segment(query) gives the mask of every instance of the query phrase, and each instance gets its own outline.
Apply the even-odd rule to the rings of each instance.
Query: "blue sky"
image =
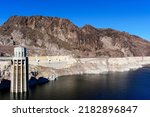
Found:
[[[148,0],[0,0],[0,25],[2,25],[9,17],[14,15],[23,16],[41,15],[46,16],[54,16],[62,18],[66,18],[70,20],[76,25],[80,27],[84,26],[85,24],[89,24],[94,26],[98,28],[112,28],[117,30],[129,32],[130,34],[134,34],[139,36],[150,41],[150,1]]]

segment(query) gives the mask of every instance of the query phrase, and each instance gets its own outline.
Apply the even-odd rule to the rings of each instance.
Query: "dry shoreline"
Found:
[[[39,63],[34,62],[32,61],[29,65],[33,67],[30,69],[35,69],[40,72],[40,76],[47,78],[51,77],[53,74],[55,77],[71,75],[90,74],[105,74],[109,72],[122,72],[140,68],[146,65],[150,64],[150,57],[134,57],[116,58],[76,58],[70,57],[70,58],[65,60],[57,57],[58,60],[59,58],[59,61],[55,60],[50,63],[43,59],[41,61],[39,58]]]
[[[52,77],[56,77],[69,75],[92,74],[104,74],[110,72],[121,72],[128,71],[132,69],[137,69],[142,67],[145,65],[149,65],[150,63],[150,57],[133,57],[115,58],[74,58],[70,56],[53,56],[49,57],[45,56],[46,57],[42,56],[43,57],[29,57],[29,73],[30,78],[32,76],[31,72],[36,72],[39,74],[35,77],[38,79],[40,77],[48,78]],[[1,80],[2,79],[10,79],[11,75],[11,62],[9,61],[0,61]]]

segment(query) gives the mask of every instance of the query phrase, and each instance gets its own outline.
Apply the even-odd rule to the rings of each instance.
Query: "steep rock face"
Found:
[[[8,62],[4,61],[0,61],[0,83],[2,79],[9,79],[10,81],[11,71],[11,62],[9,61],[10,62],[6,61]]]
[[[111,29],[101,29],[95,28],[89,25],[85,25],[84,27],[80,28],[79,28],[72,23],[68,20],[54,17],[50,17],[36,16],[27,17],[11,16],[0,28],[0,44],[1,50],[7,48],[11,48],[7,46],[9,46],[14,47],[12,46],[21,45],[26,46],[29,50],[29,55],[72,55],[76,57],[90,57],[107,56],[112,57],[135,56],[146,56],[150,55],[150,44],[149,42],[144,40],[139,37],[132,35],[129,34],[125,32],[121,32]],[[6,53],[10,55],[14,52],[8,51],[4,53]]]

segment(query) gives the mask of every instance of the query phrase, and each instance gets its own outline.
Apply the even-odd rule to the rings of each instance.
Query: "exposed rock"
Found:
[[[130,57],[116,58],[112,58],[106,57],[108,58],[71,58],[65,62],[62,61],[58,62],[54,61],[49,64],[47,63],[49,62],[44,60],[39,63],[41,65],[37,65],[32,61],[30,61],[30,68],[35,69],[40,73],[38,76],[39,77],[43,76],[41,77],[49,78],[50,75],[61,76],[69,75],[86,74],[104,74],[110,72],[122,72],[131,70],[140,68],[146,65],[150,64],[150,57]],[[62,64],[63,63],[65,64]],[[53,65],[54,64],[56,65]]]
[[[16,45],[22,45],[26,46],[29,50],[29,55],[72,55],[76,57],[91,57],[106,56],[112,57],[135,56],[149,56],[150,54],[150,43],[147,41],[142,39],[142,38],[132,35],[129,34],[125,32],[122,32],[111,29],[101,29],[95,28],[90,25],[85,25],[84,27],[80,28],[76,26],[68,20],[54,17],[32,16],[30,17],[12,16],[1,26],[0,31],[0,46],[1,50],[0,50],[2,54],[12,55],[13,51],[12,47]],[[4,48],[9,48],[3,53],[1,51]]]
[[[38,62],[31,60],[30,56],[29,59],[29,85],[30,87],[35,86],[38,84],[42,84],[48,82],[48,80],[52,80],[49,78],[52,78],[66,75],[85,74],[102,74],[110,72],[119,72],[128,71],[132,69],[135,69],[143,67],[143,65],[147,65],[150,64],[150,57],[133,57],[113,58],[108,58],[110,57],[102,58],[73,58],[65,59],[61,57],[61,59],[58,55],[57,57],[59,60],[50,62],[43,58],[41,59],[39,64],[37,65],[36,63]],[[10,62],[6,62],[2,61],[0,65],[1,65],[0,76],[0,81],[5,80],[10,80],[11,74],[11,64]]]
[[[4,61],[0,61],[0,81],[4,79],[9,79],[10,81],[11,71],[11,62],[10,61],[8,62]]]

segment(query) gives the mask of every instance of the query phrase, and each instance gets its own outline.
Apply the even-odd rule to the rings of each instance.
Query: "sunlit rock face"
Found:
[[[0,53],[9,55],[13,55],[11,51],[13,46],[22,44],[20,45],[26,46],[30,50],[28,54],[31,55],[72,55],[76,57],[115,57],[138,56],[146,56],[150,55],[150,43],[137,36],[131,35],[126,32],[122,32],[111,29],[102,29],[96,28],[90,25],[86,25],[80,28],[75,25],[67,19],[65,19],[54,17],[32,16],[28,17],[22,16],[11,16],[0,28],[0,46],[1,48]]]
[[[30,60],[29,65],[30,63],[31,69],[36,69],[36,71],[37,71],[42,74],[38,74],[38,78],[39,77],[43,76],[47,78],[51,75],[60,76],[68,75],[81,74],[104,74],[110,72],[122,72],[140,68],[144,66],[142,65],[146,65],[150,64],[150,57],[133,57],[115,58],[71,58],[71,57],[67,60],[61,57],[57,56],[52,59],[51,57],[51,62],[46,61],[47,57],[43,58],[38,58],[40,62],[38,66],[36,60],[35,62],[33,56],[31,61],[31,58],[29,58]],[[58,60],[59,58],[59,62]],[[55,59],[57,60],[54,60]]]
[[[11,61],[0,61],[0,82],[2,79],[6,79],[10,80],[11,74]]]
[[[29,57],[29,79],[33,80],[33,83],[36,83],[39,78],[45,78],[41,81],[43,82],[47,80],[45,79],[48,79],[53,76],[59,77],[60,76],[70,75],[81,74],[104,74],[110,72],[121,72],[128,71],[133,69],[137,69],[143,67],[143,65],[147,65],[150,64],[150,57],[134,57],[114,58],[76,58],[65,56],[48,56],[50,57],[45,56],[42,57],[38,57],[39,61],[38,64],[35,58],[36,57]],[[0,82],[3,78],[4,79],[10,80],[11,74],[11,62],[9,61],[1,61],[0,64]],[[50,60],[52,61],[48,61],[48,59]],[[30,78],[35,78],[33,79]]]

